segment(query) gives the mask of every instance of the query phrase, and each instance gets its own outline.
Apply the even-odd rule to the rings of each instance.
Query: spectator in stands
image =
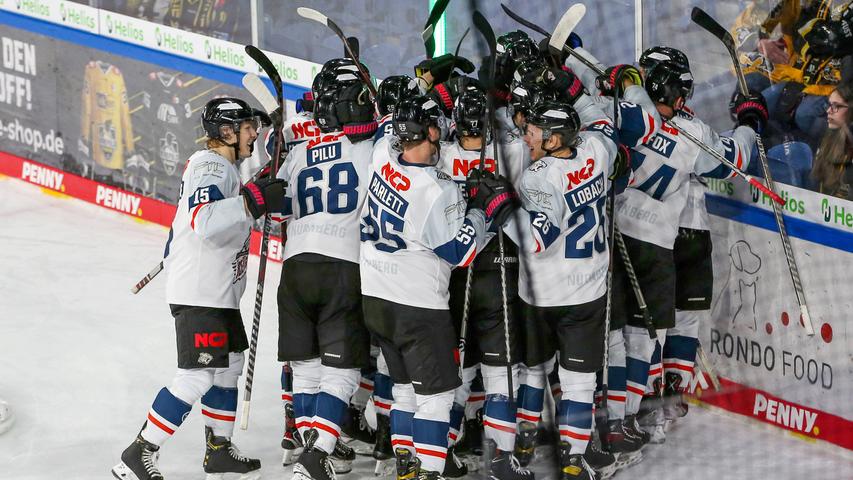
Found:
[[[853,99],[853,82],[847,82],[837,87],[830,95],[827,110],[827,129],[821,140],[812,172],[812,178],[815,183],[815,189],[821,193],[832,195],[853,200],[853,167],[851,163],[853,159],[853,113],[851,113],[850,103]]]

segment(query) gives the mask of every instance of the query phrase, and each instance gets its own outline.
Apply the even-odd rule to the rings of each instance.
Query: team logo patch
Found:
[[[213,356],[207,352],[203,352],[199,354],[199,356],[197,362],[198,363],[205,366],[210,364],[213,360]]]
[[[589,157],[586,161],[585,166],[580,169],[566,173],[568,182],[567,190],[572,190],[576,186],[591,178],[595,165],[595,160]]]

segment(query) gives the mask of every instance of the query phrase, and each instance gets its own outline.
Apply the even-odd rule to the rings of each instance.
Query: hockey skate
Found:
[[[206,450],[203,463],[204,470],[207,474],[206,480],[225,480],[225,474],[234,473],[243,474],[238,480],[256,480],[260,478],[259,470],[261,466],[260,460],[247,458],[231,442],[230,438],[215,436],[211,427],[205,427],[206,441]]]
[[[315,429],[310,429],[305,436],[305,446],[293,468],[293,475],[292,480],[336,480],[336,475],[330,459],[330,455],[322,450],[314,447],[314,445],[319,435]]]
[[[420,470],[416,476],[417,480],[444,480],[444,477],[437,472],[424,470]]]
[[[376,441],[376,432],[368,426],[367,422],[364,416],[364,408],[360,408],[350,404],[345,423],[341,426],[342,438],[346,437],[345,443],[353,449],[357,455],[371,455]]]
[[[586,451],[583,456],[587,462],[596,472],[600,480],[608,479],[613,476],[616,470],[616,458],[612,453],[603,449],[600,440],[600,436],[593,432]]]
[[[457,453],[461,455],[483,456],[483,409],[479,409],[474,418],[466,419],[464,423],[463,436],[457,444]]]
[[[561,442],[559,446],[560,454],[560,480],[600,480],[595,471],[588,463],[585,459],[583,454],[577,453],[571,453],[570,447],[569,443]]]
[[[345,474],[352,471],[352,465],[356,455],[354,450],[346,444],[339,438],[336,443],[333,451],[329,456],[332,465],[336,474]]]
[[[635,415],[626,415],[623,421],[623,424],[625,432],[634,437],[639,438],[643,445],[648,444],[650,440],[650,435],[646,432],[641,429],[638,423]]]
[[[386,460],[392,458],[394,454],[391,444],[390,417],[383,415],[377,415],[376,442],[373,451],[373,458],[377,460]]]
[[[1,434],[9,430],[14,422],[15,418],[12,411],[6,402],[0,399],[0,434]]]
[[[495,451],[497,452],[489,463],[489,470],[488,475],[491,480],[533,480],[534,476],[533,472],[521,466],[517,458],[510,452]]]
[[[295,462],[303,450],[303,444],[301,436],[295,425],[295,418],[292,404],[285,404],[285,428],[281,444],[283,451],[283,456],[282,463],[285,467]]]
[[[599,432],[599,438],[603,448],[613,454],[615,459],[614,470],[619,470],[638,463],[642,460],[642,454],[641,450],[644,445],[639,437],[632,434],[625,426],[622,419],[615,419],[607,422],[606,427]]]
[[[522,467],[528,466],[534,457],[536,444],[537,426],[531,422],[523,421],[518,424],[514,453],[514,456]]]
[[[663,408],[659,408],[646,415],[644,424],[640,427],[649,437],[649,443],[656,444],[664,444],[666,439],[665,426],[665,420]]]
[[[413,480],[418,477],[420,469],[420,462],[418,458],[411,453],[408,449],[400,448],[395,449],[396,465],[396,480]]]
[[[688,412],[688,405],[683,398],[681,382],[682,378],[679,374],[672,372],[667,372],[665,375],[664,397],[663,401],[664,417],[667,422],[671,422],[679,418],[686,416]]]
[[[163,480],[163,477],[159,470],[157,463],[159,455],[159,447],[146,441],[142,436],[140,431],[140,433],[131,445],[124,450],[121,456],[121,462],[112,469],[112,473],[114,477],[120,480]]]
[[[454,446],[450,446],[447,451],[447,453],[443,477],[448,478],[460,478],[468,474],[469,470],[467,464],[464,462],[456,455]]]

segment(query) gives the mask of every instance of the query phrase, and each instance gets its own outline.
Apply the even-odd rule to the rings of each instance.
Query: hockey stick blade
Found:
[[[579,3],[571,6],[563,15],[557,25],[549,41],[549,47],[557,52],[561,52],[567,40],[571,33],[577,26],[583,18],[586,12],[586,8],[584,4]]]
[[[541,27],[521,17],[511,10],[506,4],[502,3],[501,6],[504,12],[511,18],[523,26],[527,27],[527,28],[547,37],[549,37],[551,34]]]
[[[434,55],[436,47],[433,35],[437,24],[439,20],[444,13],[448,5],[450,0],[438,0],[433,6],[433,7],[424,26],[422,33],[422,40],[424,44],[427,58],[431,59]]]
[[[280,98],[283,96],[282,87],[282,81],[279,73],[267,56],[258,48],[252,45],[247,45],[245,48],[246,53],[258,64],[271,80],[276,91],[276,98]]]
[[[257,75],[251,72],[245,74],[242,79],[242,83],[244,87],[262,106],[267,113],[273,113],[279,106],[276,99],[269,90],[263,80]]]
[[[735,42],[730,32],[727,30],[702,9],[698,7],[693,7],[691,14],[691,20],[720,40],[726,48],[733,62],[738,82],[738,87],[742,95],[749,95],[748,88],[737,54]]]
[[[346,36],[339,26],[325,15],[316,10],[305,7],[297,7],[297,13],[303,18],[317,22],[325,25],[333,31],[339,38],[343,42],[345,50],[353,60],[358,70],[371,93],[374,99],[377,93],[370,76],[365,70],[360,61],[357,53],[353,51]]]

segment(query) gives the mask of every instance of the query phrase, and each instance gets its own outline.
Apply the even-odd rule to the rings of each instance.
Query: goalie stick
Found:
[[[771,189],[763,184],[758,180],[737,167],[736,165],[727,159],[721,154],[692,134],[682,129],[670,120],[668,120],[664,123],[675,130],[715,159],[730,169],[736,174],[776,202],[782,205],[786,204],[785,200]],[[598,75],[603,75],[605,72],[598,66],[569,46],[564,44],[562,49],[582,63]],[[501,5],[505,13],[519,23],[537,32],[546,36],[551,35],[541,27],[536,25],[529,21],[524,19],[510,9],[504,4]]]
[[[714,390],[718,391],[722,388],[717,374],[715,370],[711,364],[701,344],[697,345],[697,359],[703,371],[708,374],[709,377]]]
[[[241,420],[241,426],[242,430],[247,430],[249,416],[259,329],[267,260],[267,250],[271,227],[271,216],[269,213],[264,217],[263,230],[260,251],[260,260],[253,316],[253,322],[247,366],[247,371]],[[272,81],[276,94],[277,103],[282,112],[284,112],[284,102],[281,77],[275,67],[266,55],[260,49],[248,44],[245,48],[246,53],[259,64]],[[278,172],[280,155],[283,141],[283,133],[280,128],[276,130],[275,149],[272,166],[272,176]]]
[[[771,204],[775,220],[783,247],[788,267],[804,326],[808,335],[813,336],[815,332],[810,317],[800,276],[789,237],[787,232],[782,214],[779,205]],[[737,56],[735,43],[731,34],[715,20],[700,8],[694,7],[691,14],[692,21],[710,33],[722,42],[728,51],[735,69],[740,93],[745,96],[749,95],[748,87],[739,61]],[[760,133],[756,132],[755,139],[761,168],[768,186],[772,188],[774,184],[769,167],[766,153]],[[785,205],[784,200],[780,205]]]
[[[377,94],[376,88],[373,84],[371,77],[364,68],[360,61],[357,53],[353,51],[347,37],[338,25],[326,16],[317,10],[305,7],[297,7],[297,13],[302,17],[325,25],[330,29],[340,38],[349,57],[352,58],[363,80],[366,84],[373,98],[376,98]]]
[[[253,73],[246,73],[242,80],[243,85],[255,98],[262,106],[268,114],[272,114],[279,107],[275,99],[259,76]],[[131,293],[136,294],[155,278],[159,274],[164,270],[164,262],[162,259],[153,269],[131,288]],[[257,180],[257,174],[250,180],[251,181]],[[259,173],[263,171],[266,167],[262,167]]]

